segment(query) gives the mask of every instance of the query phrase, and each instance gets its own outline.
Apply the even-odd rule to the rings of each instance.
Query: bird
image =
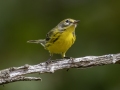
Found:
[[[59,23],[59,24],[52,29],[46,34],[46,38],[45,39],[31,40],[27,41],[27,43],[32,43],[41,44],[45,49],[49,51],[50,55],[50,59],[49,57],[48,61],[51,60],[51,59],[54,53],[55,54],[61,54],[62,58],[69,58],[71,57],[66,57],[66,53],[68,50],[74,43],[76,39],[75,30],[78,24],[78,22],[81,20],[70,19],[72,18],[68,18],[63,20]]]

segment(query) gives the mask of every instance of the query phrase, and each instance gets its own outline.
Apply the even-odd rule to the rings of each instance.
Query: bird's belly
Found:
[[[65,52],[69,49],[74,42],[75,40],[75,38],[72,33],[66,36],[66,34],[61,35],[57,40],[48,47],[48,50],[52,53],[56,53],[57,54]]]

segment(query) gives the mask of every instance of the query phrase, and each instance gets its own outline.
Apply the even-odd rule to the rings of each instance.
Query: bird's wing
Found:
[[[58,30],[55,28],[53,28],[53,29],[49,31],[46,35],[46,40],[47,42],[51,40],[51,39],[55,39],[56,37],[57,32],[58,34]]]

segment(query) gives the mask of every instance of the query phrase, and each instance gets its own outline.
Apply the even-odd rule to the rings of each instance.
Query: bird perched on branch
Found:
[[[50,55],[49,61],[50,60],[54,53],[55,54],[61,54],[62,56],[62,58],[67,58],[65,55],[67,51],[74,43],[76,39],[75,30],[76,27],[79,21],[80,20],[76,20],[68,18],[69,19],[66,19],[62,21],[54,28],[48,32],[45,39],[33,40],[26,41],[29,43],[34,43],[41,44],[45,49],[49,51]]]

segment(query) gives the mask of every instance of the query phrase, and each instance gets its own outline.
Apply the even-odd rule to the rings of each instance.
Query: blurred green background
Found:
[[[81,20],[76,30],[77,39],[74,45],[68,50],[67,55],[68,56],[76,57],[80,57],[94,55],[96,56],[99,55],[120,53],[120,34],[119,36],[120,30],[120,0],[33,0],[1,0],[0,3],[0,69],[8,68],[14,66],[21,66],[25,64],[36,64],[45,61],[49,58],[49,54],[41,45],[37,44],[30,44],[26,43],[27,40],[45,38],[47,32],[58,24],[62,20],[66,18],[71,18]],[[0,85],[0,90],[120,90],[120,65],[108,65],[104,66],[100,66],[84,69],[70,69],[67,73],[65,69],[57,71],[53,74],[48,74],[50,73],[40,75],[36,74],[28,75],[31,76],[39,76],[44,80],[41,82],[30,81],[28,82],[17,82],[8,84],[4,87]],[[53,59],[57,58],[61,58],[60,55],[54,55]]]

